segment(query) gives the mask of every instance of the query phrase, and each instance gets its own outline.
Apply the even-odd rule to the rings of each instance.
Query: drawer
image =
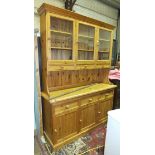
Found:
[[[55,108],[55,115],[63,113],[70,111],[71,111],[78,108],[78,102],[74,102],[72,103],[68,103],[61,105],[55,106],[54,110]]]
[[[58,65],[54,65],[52,66],[48,66],[48,71],[57,71],[70,70],[75,70],[75,66],[73,65],[63,65],[65,66],[60,65],[56,66]]]
[[[81,106],[84,106],[95,102],[98,101],[99,95],[94,95],[96,96],[91,96],[81,100],[80,103],[81,101]]]
[[[111,92],[107,92],[99,95],[98,99],[99,101],[102,100],[109,99],[113,97],[113,91],[109,91]]]

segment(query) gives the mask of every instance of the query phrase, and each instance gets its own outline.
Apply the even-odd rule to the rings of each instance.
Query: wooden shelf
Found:
[[[79,37],[87,38],[92,39],[94,39],[94,37],[82,35],[79,35]]]
[[[72,35],[72,33],[61,31],[54,30],[50,30],[51,32],[64,34],[68,35]]]
[[[72,48],[59,47],[51,47],[49,48],[54,49],[67,50],[72,50]]]
[[[100,51],[98,52],[105,53],[109,53],[109,51]]]
[[[103,41],[110,42],[110,40],[104,39],[99,39],[99,41]]]
[[[82,49],[78,49],[78,51],[90,52],[94,52],[94,50]]]

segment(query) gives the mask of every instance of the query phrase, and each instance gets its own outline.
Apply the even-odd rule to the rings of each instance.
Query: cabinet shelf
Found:
[[[67,35],[72,35],[72,33],[61,31],[54,30],[50,30],[51,32],[64,34]]]
[[[109,51],[100,51],[98,52],[105,53],[109,53]]]
[[[54,49],[67,50],[72,50],[72,48],[60,47],[51,47],[49,48]]]
[[[94,39],[94,37],[83,35],[79,35],[79,37],[91,39]]]
[[[99,41],[103,41],[110,42],[110,40],[106,39],[99,39]]]
[[[78,51],[90,52],[94,52],[94,50],[82,49],[78,49]]]

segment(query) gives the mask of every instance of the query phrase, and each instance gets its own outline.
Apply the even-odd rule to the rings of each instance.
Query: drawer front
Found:
[[[108,91],[110,92],[106,92],[99,95],[98,99],[99,101],[109,99],[113,97],[113,91]]]
[[[69,66],[65,65],[67,66],[57,65],[59,66],[56,65],[54,66],[48,66],[48,71],[57,71],[70,70],[75,70],[75,66],[71,65],[72,66],[67,65]]]
[[[80,100],[81,106],[86,106],[87,105],[98,101],[99,95],[95,95],[97,96],[91,96],[81,100],[81,102]]]
[[[78,108],[78,102],[74,102],[72,103],[67,103],[62,105],[54,106],[55,111],[54,109],[55,112],[55,116],[56,115],[62,114],[66,112],[72,111]]]
[[[113,91],[107,91],[109,92],[105,92],[97,95],[91,96],[81,100],[81,102],[80,100],[81,106],[85,106],[92,103],[100,101],[109,99],[113,97]]]

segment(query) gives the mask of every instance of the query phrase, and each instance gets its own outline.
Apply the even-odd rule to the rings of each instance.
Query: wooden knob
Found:
[[[89,103],[90,102],[94,99],[91,99],[93,98],[89,99]]]
[[[57,129],[54,129],[54,132],[57,133]]]
[[[68,105],[65,106],[67,110],[69,107],[69,105]]]
[[[81,118],[80,121],[81,122],[82,122]]]
[[[101,112],[98,112],[98,114],[101,114]]]

